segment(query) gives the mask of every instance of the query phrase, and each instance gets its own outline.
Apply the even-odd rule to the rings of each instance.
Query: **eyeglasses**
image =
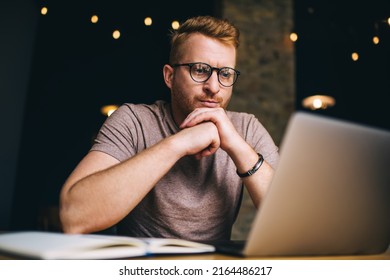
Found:
[[[174,64],[170,66],[173,67],[185,66],[189,67],[190,73],[191,78],[196,82],[201,83],[206,82],[211,76],[214,70],[217,71],[217,75],[219,83],[223,86],[227,87],[231,87],[236,81],[240,73],[239,71],[229,67],[223,67],[221,68],[213,67],[208,64],[200,62],[194,62],[196,63]]]

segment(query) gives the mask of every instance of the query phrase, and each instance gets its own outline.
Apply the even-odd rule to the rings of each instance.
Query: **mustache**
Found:
[[[213,97],[211,97],[207,95],[203,95],[199,97],[199,100],[211,100],[216,102],[221,103],[223,102],[223,98],[219,96]]]

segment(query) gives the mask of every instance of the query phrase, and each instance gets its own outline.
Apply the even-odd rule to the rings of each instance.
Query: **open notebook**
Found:
[[[227,244],[215,244],[218,252],[229,253],[248,256],[325,255],[371,254],[384,252],[388,248],[390,240],[390,132],[345,121],[303,112],[295,112],[291,118],[280,147],[280,161],[269,190],[254,220],[246,242],[234,242]]]
[[[189,254],[213,252],[215,250],[213,246],[196,242],[178,239],[152,238],[135,238],[131,237],[91,234],[66,234],[53,232],[23,231],[22,232],[6,233],[0,234],[0,252],[17,256],[18,257],[30,259],[117,259],[141,256],[161,254]]]

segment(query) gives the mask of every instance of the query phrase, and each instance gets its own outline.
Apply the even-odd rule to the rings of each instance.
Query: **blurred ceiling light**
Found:
[[[292,42],[296,42],[298,40],[298,36],[297,33],[293,32],[290,34],[290,39]]]
[[[335,100],[333,97],[325,95],[312,95],[314,96],[310,96],[303,99],[302,103],[303,107],[304,107],[311,110],[325,109],[329,107],[331,107],[335,105]]]
[[[152,24],[152,18],[150,17],[146,17],[144,20],[144,24],[147,26],[151,26]]]
[[[380,39],[379,38],[378,36],[374,36],[372,40],[374,41],[372,42],[376,45],[379,44]]]
[[[119,38],[121,35],[119,30],[114,30],[112,35],[114,39],[119,39]]]
[[[173,21],[171,24],[172,28],[175,30],[177,30],[180,26],[179,22],[177,21]]]
[[[91,22],[93,23],[97,23],[99,19],[97,15],[93,15],[91,18]]]
[[[48,12],[48,8],[46,7],[42,7],[41,9],[41,13],[42,15],[46,15]]]
[[[351,57],[353,61],[357,61],[359,58],[359,54],[357,52],[353,52],[351,55]]]
[[[108,117],[119,107],[116,105],[106,105],[101,108],[101,113],[106,116]]]

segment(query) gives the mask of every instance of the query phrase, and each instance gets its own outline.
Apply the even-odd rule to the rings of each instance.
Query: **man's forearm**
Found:
[[[72,176],[70,181],[65,184],[61,197],[61,219],[63,226],[65,232],[81,233],[98,231],[114,225],[129,213],[145,196],[154,186],[169,170],[182,155],[175,146],[174,140],[168,138],[127,160],[103,170],[94,173],[72,183]]]
[[[256,208],[259,206],[267,191],[273,176],[274,171],[272,167],[264,160],[261,165],[259,169],[253,174],[249,176],[243,178],[243,182],[248,191],[253,202]],[[232,159],[236,166],[239,173],[244,173],[252,169],[259,159],[259,155],[242,139],[242,143],[237,143],[234,149],[228,151],[229,155]]]

